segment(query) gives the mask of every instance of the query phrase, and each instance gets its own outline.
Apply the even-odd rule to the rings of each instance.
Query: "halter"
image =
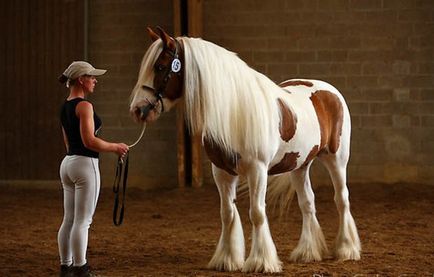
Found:
[[[158,88],[153,91],[155,91],[154,96],[156,97],[156,101],[152,102],[146,98],[149,105],[140,108],[142,118],[146,118],[149,111],[155,108],[157,103],[160,102],[161,104],[161,112],[165,111],[163,101],[165,91],[168,83],[174,74],[179,75],[181,74],[181,63],[179,59],[178,48],[179,43],[175,38],[175,47],[174,51],[168,49],[168,53],[172,56],[171,66],[166,70],[164,78],[162,84]]]

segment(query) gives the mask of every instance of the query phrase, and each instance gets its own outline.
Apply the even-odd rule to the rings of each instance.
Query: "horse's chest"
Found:
[[[236,172],[236,168],[239,158],[240,157],[238,153],[228,153],[225,151],[214,142],[204,138],[204,147],[207,154],[212,163],[219,168],[224,170],[233,176],[238,175]]]

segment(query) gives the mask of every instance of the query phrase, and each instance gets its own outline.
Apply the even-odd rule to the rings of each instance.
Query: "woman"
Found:
[[[97,137],[102,124],[101,120],[94,111],[91,103],[84,98],[93,92],[97,82],[96,77],[104,74],[106,70],[96,69],[89,63],[82,61],[74,61],[59,78],[60,83],[65,83],[69,90],[69,95],[62,107],[60,115],[65,146],[67,153],[60,166],[60,175],[64,193],[64,218],[58,233],[58,244],[61,263],[60,276],[67,276],[72,272],[72,276],[93,276],[87,263],[86,255],[88,240],[88,232],[97,203],[100,187],[100,177],[98,163],[99,152],[112,152],[124,157],[128,151],[128,146],[123,143],[113,143],[105,141]]]

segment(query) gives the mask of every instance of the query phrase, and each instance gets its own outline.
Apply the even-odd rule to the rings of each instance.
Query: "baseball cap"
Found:
[[[69,80],[73,80],[81,76],[86,75],[95,76],[99,76],[105,74],[107,70],[94,68],[90,63],[83,61],[73,61],[68,67],[59,78],[60,83],[64,83]]]

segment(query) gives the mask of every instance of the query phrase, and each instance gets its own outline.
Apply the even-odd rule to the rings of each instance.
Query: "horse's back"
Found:
[[[327,91],[337,95],[340,99],[346,106],[344,98],[337,88],[332,85],[331,84],[321,80],[305,79],[291,79],[282,82],[278,85],[286,91],[290,93],[294,93],[309,94],[313,93],[317,91]]]

